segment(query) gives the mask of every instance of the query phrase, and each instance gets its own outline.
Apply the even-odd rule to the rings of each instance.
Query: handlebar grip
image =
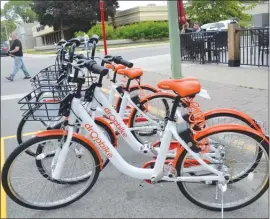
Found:
[[[82,54],[78,54],[77,53],[76,58],[80,60],[83,59],[87,59],[87,57],[86,57]]]
[[[118,57],[114,57],[113,60],[116,64],[120,64],[124,65],[129,68],[132,68],[133,67],[133,63],[129,62],[130,61],[125,60],[120,56],[116,56]]]
[[[67,42],[65,46],[68,47],[66,46],[71,46],[72,44],[72,42],[68,41]]]
[[[88,70],[93,72],[94,73],[99,74],[103,76],[107,75],[109,71],[110,70],[106,68],[100,65],[99,65],[94,61],[90,61],[85,64],[85,65]]]

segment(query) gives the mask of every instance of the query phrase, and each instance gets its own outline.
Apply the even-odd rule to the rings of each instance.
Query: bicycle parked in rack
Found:
[[[251,134],[253,137],[253,138],[260,139],[262,140],[261,144],[259,146],[255,146],[254,152],[255,150],[255,156],[254,156],[252,158],[253,162],[252,160],[249,165],[246,166],[249,168],[244,168],[244,170],[241,169],[243,169],[242,165],[240,169],[243,170],[240,173],[236,174],[230,173],[231,177],[230,176],[227,180],[228,185],[230,183],[234,183],[242,182],[244,178],[245,179],[249,179],[252,178],[252,175],[255,169],[259,170],[257,169],[262,170],[258,166],[259,161],[265,161],[267,164],[268,160],[268,155],[269,151],[266,147],[265,144],[268,144],[268,138],[263,135],[259,132],[257,132],[253,131],[255,130],[243,128],[242,125],[240,129],[239,127],[241,126],[233,126],[229,125],[231,126],[226,125],[227,129],[223,130],[224,129],[220,130],[220,128],[224,128],[226,126],[224,125],[216,126],[204,129],[206,128],[204,126],[200,127],[202,130],[196,130],[198,127],[196,127],[196,125],[193,127],[192,127],[194,130],[194,127],[196,131],[198,131],[198,133],[204,133],[204,130],[207,130],[211,132],[213,136],[214,134],[214,132],[212,133],[211,131],[216,131],[215,134],[220,133],[222,133],[222,131],[227,133],[228,132],[232,130],[230,129],[234,130],[231,132],[237,132],[239,135],[239,131],[241,135],[248,135],[250,137]],[[46,102],[40,101],[46,99],[48,101],[52,99],[54,99],[54,100],[58,98],[64,97],[66,93],[72,92],[74,91],[78,92],[78,89],[72,89],[75,87],[73,87],[68,84],[63,84],[59,85],[59,84],[54,85],[50,84],[51,85],[43,86],[40,85],[40,90],[43,90],[44,92],[44,88],[47,91],[51,91],[46,93],[50,93],[55,94],[57,95],[49,96],[40,96],[40,93],[42,92],[36,92],[36,94],[34,90],[32,94],[27,96],[26,101],[25,103],[24,101],[25,106],[30,106],[27,112],[30,112],[32,115],[33,116],[39,117],[38,116],[38,114],[36,114],[34,115],[34,112],[40,111],[43,109],[39,108],[42,106],[46,108],[42,111],[45,111],[48,118],[53,117],[53,118],[58,117],[63,117],[62,110],[66,111],[61,107],[65,106],[60,104],[59,103],[58,101],[58,106],[56,102]],[[196,145],[193,145],[198,147],[196,148],[200,148],[201,153],[204,153],[205,156],[201,156],[201,154],[199,154],[200,159],[213,168],[217,168],[217,169],[225,171],[227,168],[227,172],[229,171],[230,167],[228,164],[224,165],[220,160],[226,151],[226,148],[217,146],[216,147],[217,143],[215,141],[211,142],[212,144],[212,148],[210,143],[209,145],[206,143],[207,141],[201,141],[203,142],[201,146],[198,142],[198,141],[194,136],[200,136],[199,134],[194,134],[193,132],[193,137],[194,137],[193,142]],[[186,103],[182,101],[184,100],[182,99],[187,99],[189,103],[190,106],[187,105],[185,108],[188,108],[186,107],[193,109],[193,113],[195,109],[196,111],[196,107],[194,107],[194,103],[192,102],[193,94],[192,96],[191,94],[192,98],[188,97],[189,98],[184,97],[184,96],[182,92],[186,93],[185,92],[188,90],[184,91],[186,89],[184,89],[186,85],[193,86],[194,84],[198,83],[198,81],[193,79],[192,80],[188,79],[190,80],[181,80],[169,81],[164,81],[164,84],[160,83],[159,85],[161,89],[165,89],[171,86],[169,85],[172,84],[176,84],[170,88],[176,92],[176,95],[174,97],[170,95],[168,99],[174,100],[174,102],[175,102],[176,99],[179,98],[179,101],[181,103]],[[195,159],[191,159],[189,154],[189,156],[185,156],[184,159],[187,159],[184,162],[184,169],[186,168],[189,170],[184,170],[184,174],[185,173],[189,175],[188,177],[193,176],[191,177],[196,177],[196,180],[199,180],[200,178],[200,183],[203,182],[205,184],[209,183],[211,180],[211,182],[215,182],[216,185],[220,187],[220,186],[217,179],[209,177],[207,179],[206,175],[204,179],[202,175],[201,177],[201,172],[205,172],[205,170],[206,169],[202,168],[206,166],[199,162],[199,161]],[[42,167],[38,169],[40,174],[41,172],[44,178],[45,179],[49,179],[51,182],[56,183],[60,185],[65,184],[63,185],[69,184],[73,184],[80,185],[87,182],[91,179],[93,173],[88,171],[87,173],[78,175],[77,177],[73,177],[71,181],[70,178],[71,180],[70,176],[66,177],[61,177],[61,179],[58,178],[54,179],[53,174],[54,171],[48,171],[48,168],[47,170]],[[168,159],[168,154],[167,154],[165,159],[166,159],[164,163],[162,164],[167,164],[169,165],[169,169],[167,173],[165,173],[169,175],[167,176],[171,178],[175,175],[176,171],[178,175],[177,166],[177,159],[179,159],[180,158],[182,153],[183,153],[183,150],[186,151],[182,148],[184,147],[186,149],[183,145],[178,143],[178,147],[177,145],[176,150],[177,151],[176,156],[175,156],[170,159]],[[209,203],[207,204],[206,205],[204,201],[199,201],[190,194],[190,190],[189,192],[185,191],[187,190],[187,188],[183,188],[184,183],[177,183],[180,185],[179,187],[183,193],[184,193],[187,198],[194,202],[197,202],[198,205],[201,205],[201,207],[210,208],[212,210],[216,210],[221,208],[223,207],[216,207],[220,205],[214,206],[208,206],[212,204]],[[248,204],[252,202],[261,196],[264,191],[268,188],[268,181],[265,181],[264,179],[265,184],[266,182],[265,186],[261,186],[264,185],[263,182],[259,188],[261,188],[261,192],[248,199],[246,203],[246,201],[247,200],[243,199],[241,204],[234,206],[232,206],[226,205],[230,207],[225,208],[225,210],[231,210],[236,208],[240,206],[240,207]],[[46,157],[45,155],[46,155],[45,149],[49,147],[49,144],[45,143],[41,143],[43,144],[38,144],[38,147],[32,151],[36,151],[35,152],[34,156],[36,157],[36,165],[39,165],[41,161],[44,161]],[[147,163],[152,164],[150,165],[146,165],[143,167],[148,167],[152,166],[152,169],[153,167],[155,171],[155,167],[156,163],[158,160],[159,155],[162,148],[162,141],[166,142],[163,139],[166,132],[164,132],[161,139],[159,146],[159,150],[160,149],[156,154],[157,160],[155,160]],[[81,60],[81,61],[77,66],[73,66],[74,69],[75,67],[75,76],[74,74],[73,79],[76,79],[78,74],[78,73],[81,69],[81,67],[86,66],[90,67],[87,64],[91,63],[89,61],[85,60]],[[96,97],[95,101],[96,100],[102,100],[101,96],[98,96],[100,91],[99,87],[98,86],[94,86],[94,89],[92,86],[92,92],[91,90],[92,97],[91,101],[87,101],[92,104],[93,104],[93,97]],[[75,146],[73,150],[77,158],[81,158],[86,155],[82,152],[85,152],[85,148],[83,146],[77,147],[79,146]],[[53,163],[59,161],[57,159],[57,158],[64,147],[65,146],[61,147],[63,148],[57,147],[56,152],[52,154]],[[76,80],[72,80],[70,79],[73,83],[76,82],[76,83],[74,84],[78,84],[79,89],[85,81],[85,80],[86,79],[82,78],[79,80],[78,78],[77,82]],[[126,76],[132,76],[138,74],[139,71],[133,69],[133,74],[132,71],[123,71],[126,72]],[[108,108],[110,111],[107,110],[107,113],[105,110],[105,112],[110,119],[111,114],[117,118],[117,114],[114,113],[117,113],[113,111],[109,108]],[[103,144],[99,145],[101,147],[103,151],[106,156],[106,150],[108,153],[108,148],[102,148],[103,147]],[[41,137],[36,137],[22,144],[21,146],[23,146],[27,143],[29,144],[30,141],[33,141],[33,139],[38,139]],[[145,108],[141,107],[144,105],[140,103],[140,105],[139,109],[143,112],[144,109],[148,109],[146,105]],[[215,153],[211,155],[207,149],[209,149],[211,146],[212,150],[213,148]],[[181,118],[182,115],[178,113],[177,109],[175,112],[176,117]],[[78,137],[79,135],[80,139],[84,139],[81,141],[86,141],[86,139],[80,137],[82,136],[75,133],[73,134],[77,136]],[[160,180],[156,180],[156,182],[161,182],[159,181],[164,180],[168,181],[169,180],[165,177],[166,178],[161,178]],[[109,130],[110,125],[105,123],[105,129]],[[45,207],[45,208],[53,208],[55,207],[54,204],[50,203],[51,206],[47,207],[49,206]],[[166,94],[162,93],[164,96],[161,97],[161,102],[165,99]],[[117,122],[118,120],[121,125],[121,122],[123,118],[121,117],[120,116],[120,120],[118,116]],[[155,182],[149,178],[145,178],[149,183],[149,179],[151,183]],[[54,111],[54,112],[60,112],[60,114],[56,113],[54,116],[50,113]],[[210,169],[206,170],[206,171],[208,175],[211,174],[210,167]],[[102,83],[102,79],[103,77],[104,76],[100,77],[99,76],[99,81],[97,84],[98,85],[101,80]],[[212,139],[208,136],[206,137],[205,137],[208,141],[208,142]],[[101,165],[103,161],[102,159],[99,159],[99,165]],[[145,118],[144,116],[142,117],[138,117],[145,122]],[[71,197],[73,197],[79,198],[78,194],[76,195],[74,196],[74,195],[69,198],[72,199]],[[167,127],[170,120],[167,120],[166,124],[164,125]],[[173,135],[176,140],[179,141],[179,137],[178,139],[177,136]],[[183,138],[180,134],[179,136],[182,137],[187,143],[187,139]],[[93,62],[92,63],[94,67],[97,64]],[[109,104],[108,104],[108,100],[106,99],[108,105],[108,106],[111,106],[110,102]],[[59,129],[58,129],[63,135],[64,132]],[[53,104],[55,108],[48,107],[48,106],[52,106]],[[11,188],[9,187],[8,189],[6,186],[6,189],[10,191]],[[69,202],[63,203],[66,202],[62,200],[62,203],[66,204]],[[70,119],[70,114],[68,118],[67,121],[71,120]],[[171,149],[170,146],[172,141],[169,141],[170,143],[169,149]],[[202,122],[203,122],[203,120],[201,121],[199,118],[199,123]],[[197,151],[193,152],[197,154],[199,152]],[[15,199],[18,201],[17,199],[13,197],[13,201]],[[105,99],[103,99],[104,103],[106,103],[105,100]],[[178,103],[177,105],[176,104],[177,108],[179,107]],[[96,141],[97,145],[99,140],[97,140],[96,138],[97,142]],[[40,208],[41,207],[39,206],[35,206],[38,208]],[[145,98],[148,100],[149,100],[149,97]],[[32,100],[34,100],[38,102],[33,102]],[[146,148],[142,148],[144,149],[149,149],[148,147]],[[192,122],[188,120],[191,124],[192,125]],[[71,123],[68,123],[67,126],[68,128],[69,124]],[[8,174],[4,176],[7,177],[8,177]],[[109,159],[108,155],[107,153],[107,158]],[[174,104],[173,102],[173,106],[175,106],[175,103]],[[59,107],[58,109],[59,106],[61,110],[59,111]],[[98,129],[94,129],[93,127],[93,130],[97,130]],[[56,166],[53,164],[52,167]],[[176,87],[178,87],[178,83],[179,84],[179,88]],[[33,97],[33,98],[31,101],[31,97]],[[198,122],[198,120],[194,120],[197,122]],[[87,129],[87,127],[85,127],[86,131]],[[89,130],[87,131],[91,132],[91,130]],[[259,159],[258,158],[257,160],[258,156],[260,156]],[[255,163],[254,161],[254,157],[255,157]],[[85,191],[83,190],[81,190],[81,192]],[[20,203],[21,205],[22,200],[19,201],[21,201]],[[44,208],[44,207],[43,205],[41,208]],[[87,109],[86,112],[89,112]],[[194,141],[194,139],[197,140],[197,141]],[[242,164],[245,165],[246,165],[246,163]],[[90,70],[94,70],[92,69],[90,68]],[[76,69],[77,71],[78,71],[76,74]],[[164,130],[166,131],[166,127]],[[252,130],[252,134],[250,132]],[[57,152],[58,150],[59,152],[58,154]],[[95,152],[98,154],[96,150]],[[159,162],[159,166],[160,168],[160,164]],[[45,118],[43,121],[46,120]],[[255,137],[253,136],[257,136],[258,137]],[[213,145],[214,145],[216,146],[213,147]],[[8,185],[12,186],[11,184]],[[92,60],[90,60],[90,61],[94,61]],[[96,71],[98,70],[96,69],[95,69]],[[185,82],[187,84],[185,85]],[[178,94],[180,94],[181,91],[181,95]],[[92,119],[94,119],[93,116]],[[242,131],[245,130],[245,132]],[[39,133],[38,136],[40,136]],[[88,140],[87,143],[89,143]],[[29,148],[31,145],[29,146],[28,144]],[[189,149],[189,150],[193,151],[190,149]],[[164,156],[164,155],[165,154],[161,155]],[[14,154],[15,158],[17,155],[15,156]],[[81,193],[82,196],[83,193]],[[56,206],[59,207],[59,206],[60,205]],[[181,97],[180,99],[179,96]],[[171,115],[170,113],[169,116]],[[95,132],[98,133],[100,132]],[[91,140],[91,135],[90,138]],[[99,155],[98,157],[100,158]],[[9,158],[12,159],[14,158]],[[230,161],[231,162],[234,160]],[[6,170],[8,171],[7,168]],[[263,173],[258,173],[261,174]],[[264,178],[265,179],[268,177]],[[70,200],[73,201],[75,200]],[[99,88],[99,92],[98,90]],[[155,95],[157,95],[156,93]],[[90,95],[89,97],[91,97]],[[172,109],[174,109],[173,107]],[[70,113],[70,111],[68,112]],[[88,113],[87,115],[89,115]],[[122,124],[124,124],[123,122]],[[65,140],[64,138],[63,140]],[[181,141],[180,143],[182,143]],[[107,146],[107,142],[106,145]],[[153,149],[152,147],[151,149]],[[49,151],[51,151],[50,149]],[[147,151],[149,150],[145,150]],[[19,154],[21,154],[20,152]],[[9,165],[8,163],[7,165]],[[5,179],[7,179],[6,177]],[[177,88],[177,91],[176,89]],[[106,107],[106,104],[105,105]],[[192,113],[191,114],[192,116]],[[256,129],[256,126],[255,127]],[[216,128],[217,127],[219,128]],[[243,134],[244,133],[246,134]],[[78,144],[78,141],[77,142]],[[237,158],[236,159],[237,161]],[[267,174],[266,175],[267,177]],[[253,177],[254,179],[254,176]]]
[[[181,192],[192,202],[200,207],[216,211],[221,211],[223,217],[223,210],[229,211],[241,208],[252,203],[262,196],[268,188],[269,144],[268,139],[261,133],[248,127],[234,124],[221,124],[206,128],[203,113],[198,114],[199,109],[193,100],[202,88],[198,80],[161,80],[158,84],[159,88],[176,92],[172,108],[165,126],[157,156],[152,169],[134,167],[126,162],[96,124],[94,118],[90,116],[86,108],[82,105],[81,96],[81,90],[85,80],[78,66],[73,64],[75,71],[73,75],[69,76],[69,80],[76,84],[76,88],[71,90],[69,85],[48,85],[52,95],[51,97],[43,96],[39,98],[39,103],[31,102],[31,97],[36,101],[35,90],[20,101],[35,118],[39,111],[45,111],[48,119],[62,116],[67,117],[68,123],[65,130],[57,129],[38,132],[36,136],[23,143],[10,154],[4,165],[2,175],[2,184],[5,191],[12,200],[23,206],[34,209],[54,209],[68,205],[83,197],[95,184],[102,168],[103,162],[98,147],[118,170],[131,177],[143,180],[149,180],[153,185],[161,181],[176,182]],[[35,191],[35,196],[31,198],[25,198],[26,194],[17,190],[16,185],[12,180],[13,170],[19,158],[24,155],[26,150],[33,146],[37,146],[35,158],[23,160],[34,164],[44,158],[45,150],[53,144],[57,145],[55,153],[50,161],[49,170],[46,174],[50,174],[50,180],[40,174],[40,169],[35,174],[33,168],[31,172],[32,177],[27,180],[41,178],[37,186],[44,192]],[[247,180],[242,179],[230,186],[229,182],[234,173],[228,164],[229,145],[239,143],[235,138],[228,140],[230,135],[248,138],[249,143],[247,153],[252,157],[250,151],[259,150],[262,154],[262,166],[256,167],[258,175],[253,171],[246,176]],[[99,79],[93,90],[93,98],[90,103],[96,99],[109,118],[113,115],[115,119],[120,125],[123,135],[129,131],[121,118],[116,112],[101,91],[103,78],[108,74],[108,69],[98,65],[93,59],[80,61],[80,67],[84,66],[94,74],[99,74]],[[191,149],[188,141],[178,134],[176,118],[181,119],[178,123],[184,123],[184,118],[181,118],[181,114],[177,113],[183,98],[189,101],[188,109],[193,143],[200,149],[200,153]],[[77,175],[79,183],[67,186],[68,183],[63,183],[62,179],[69,168],[65,166],[74,159],[86,165],[84,171],[76,164],[73,171]],[[177,148],[177,155],[170,160],[169,169],[164,169],[170,148],[170,143],[174,138],[181,146]],[[77,119],[88,133],[89,139],[79,134],[74,131]],[[214,156],[206,158],[207,150],[212,147],[216,148]],[[213,141],[212,136],[221,135],[222,142]],[[207,181],[216,181],[216,186],[208,186]],[[232,153],[236,159],[240,159],[240,154]],[[240,168],[244,168],[248,164],[240,162]],[[23,165],[19,162],[18,166],[26,169],[27,165]],[[51,185],[55,190],[44,190]],[[86,180],[80,181],[84,175],[88,175]],[[255,187],[246,192],[250,185]],[[19,176],[16,181],[24,181]],[[253,182],[244,188],[248,181]],[[46,181],[46,185],[42,185],[42,180]],[[203,200],[209,194],[209,199]],[[112,128],[108,124],[107,129]],[[137,72],[130,75],[137,75]]]
[[[148,143],[149,144],[143,144],[139,141],[129,134],[129,136],[123,136],[127,143],[137,151],[136,146],[137,148],[139,147],[141,152],[145,152],[150,150],[151,148],[152,155],[150,152],[150,156],[156,156],[158,153],[160,142],[161,141],[157,141],[154,145]],[[243,177],[246,177],[248,173],[250,173],[257,165],[257,160],[260,160],[261,156],[261,152],[257,150],[256,154],[254,164],[248,168],[240,174],[236,174],[236,177],[232,178],[230,182],[235,182]],[[171,94],[170,94],[163,93],[152,96],[155,98],[149,97],[151,98],[147,97],[147,100],[151,101],[153,99],[158,98],[162,100],[158,102],[166,101],[164,102],[166,103],[169,101],[173,101],[175,97],[175,96],[171,95]],[[89,98],[87,102],[91,102],[90,109],[94,109],[97,111],[97,109],[93,108],[92,105],[97,106],[97,102],[96,104],[94,99],[94,101],[92,101],[93,97],[93,89],[95,89],[95,85],[94,87],[89,88],[88,93],[91,95],[86,98]],[[172,158],[176,156],[176,149],[180,145],[174,142],[171,142],[171,146],[170,149],[174,152],[167,155]],[[182,132],[181,137],[182,137],[186,140],[190,139],[191,134],[187,127],[186,128],[186,129],[180,131]],[[161,134],[163,132],[162,127],[159,126],[152,120],[155,124],[154,128],[152,124],[148,125],[149,129],[160,130]],[[116,142],[116,138],[114,134],[113,135],[113,130],[108,130],[111,132],[107,132],[110,137],[111,141],[112,142]],[[141,124],[142,120],[144,123],[146,118],[148,118],[148,117],[144,115],[138,119]],[[79,181],[76,179],[69,179],[65,181],[71,183],[75,183]],[[142,112],[141,106],[139,110],[140,111],[137,111],[138,107],[134,106],[136,110],[134,111],[133,112],[132,116],[136,115],[136,113],[134,114],[134,112]],[[104,166],[108,165],[109,159],[104,158],[103,160],[104,162]],[[57,124],[57,126],[53,127],[53,129],[57,128],[57,129],[61,128],[62,122]],[[146,129],[147,129],[147,125],[142,126],[144,127],[138,127],[137,130]],[[98,121],[102,123],[100,124],[106,125],[106,121],[105,123],[103,119]],[[133,131],[133,135],[136,130],[136,128],[132,130],[130,129],[125,133],[129,133],[129,131]],[[50,153],[45,156],[46,157],[53,156],[54,154],[55,153]],[[86,131],[82,129],[82,132],[80,132],[80,131],[78,127],[77,132],[79,133],[85,132]],[[217,114],[217,116],[224,116],[224,111],[222,115],[222,113]],[[137,145],[130,145],[131,142],[139,142],[135,144]],[[198,150],[198,149],[195,144],[193,148],[194,150]],[[86,175],[80,180],[84,179],[87,179],[88,175]],[[213,114],[209,114],[209,118],[214,117]],[[136,70],[133,69],[133,73],[137,75]],[[193,78],[189,79],[189,78],[184,79],[187,80],[196,80]],[[30,153],[34,156],[35,155],[35,151],[34,151]],[[125,71],[131,75],[132,71]],[[211,156],[208,155],[208,159],[212,159]],[[39,168],[42,169],[42,165],[40,163]],[[125,64],[128,62],[123,60],[123,63]],[[83,66],[83,63],[80,63],[79,66]],[[215,147],[212,147],[212,150],[215,151]],[[163,123],[163,127],[165,127],[166,123]],[[151,133],[153,134],[151,134],[147,136],[152,136],[155,134]],[[165,112],[169,112],[170,109],[166,109],[167,111]],[[92,117],[95,118],[95,116],[91,113]],[[182,99],[182,104],[187,102],[184,102]],[[103,112],[102,108],[99,112]],[[163,122],[164,118],[162,118],[161,122]],[[168,118],[168,115],[164,116]],[[157,119],[158,122],[161,119]],[[120,125],[120,121],[116,121],[119,123]],[[159,139],[157,137],[153,139]],[[137,69],[137,71],[139,71],[140,72],[141,71]],[[152,145],[154,148],[150,147]],[[151,121],[151,118],[148,120]],[[90,110],[88,109],[88,111],[92,111]],[[118,58],[119,60],[119,57],[115,57]],[[206,155],[203,156],[207,156],[207,153]],[[128,86],[127,89],[128,91]],[[145,109],[147,108],[146,106]]]

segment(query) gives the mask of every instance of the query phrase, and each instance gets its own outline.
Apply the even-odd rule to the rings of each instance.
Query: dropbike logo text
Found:
[[[105,145],[103,141],[99,138],[99,134],[98,133],[94,131],[92,126],[88,124],[85,124],[85,128],[90,132],[90,136],[94,142],[98,144],[104,152],[109,159],[110,157],[111,159],[112,155],[108,146]]]
[[[107,114],[110,121],[112,121],[112,122],[116,127],[117,129],[123,137],[127,137],[127,135],[125,131],[125,130],[121,125],[116,119],[116,117],[112,114],[110,109],[106,108],[104,110],[106,114]]]

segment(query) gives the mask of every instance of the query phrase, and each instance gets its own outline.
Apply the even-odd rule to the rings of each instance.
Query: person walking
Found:
[[[12,32],[11,36],[13,41],[14,41],[9,51],[8,52],[9,55],[14,58],[14,64],[12,72],[9,77],[5,77],[10,81],[13,81],[15,76],[20,69],[22,69],[22,70],[25,75],[24,79],[29,79],[31,78],[30,74],[27,69],[23,61],[22,43],[21,42],[18,38],[16,32]]]

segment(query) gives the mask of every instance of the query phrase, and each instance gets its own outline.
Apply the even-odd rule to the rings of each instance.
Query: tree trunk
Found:
[[[116,27],[115,20],[115,16],[111,16],[112,25],[115,30]]]
[[[63,24],[62,21],[60,27],[61,35],[61,39],[65,39],[64,36]]]

